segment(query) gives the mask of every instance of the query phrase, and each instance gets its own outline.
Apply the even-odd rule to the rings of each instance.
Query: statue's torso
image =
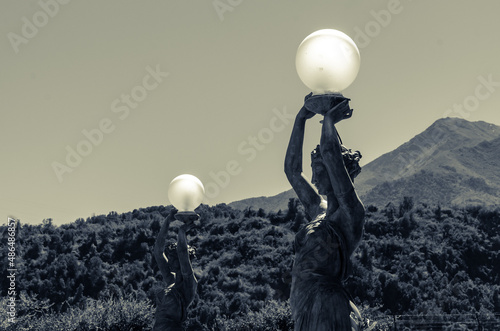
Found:
[[[197,284],[195,280],[187,279],[179,283],[173,284],[168,289],[162,290],[157,295],[157,307],[155,317],[155,324],[153,330],[170,331],[178,331],[182,330],[182,323],[187,319],[187,309],[193,298],[187,298],[185,294],[196,289]]]
[[[292,315],[296,324],[296,330],[306,331],[339,330],[346,330],[350,322],[350,310],[349,299],[342,285],[342,281],[346,274],[348,261],[351,251],[347,246],[345,230],[340,227],[341,222],[347,222],[340,213],[335,213],[335,217],[326,220],[325,215],[321,215],[306,225],[297,233],[294,244],[295,258],[292,273],[292,284],[290,300]]]

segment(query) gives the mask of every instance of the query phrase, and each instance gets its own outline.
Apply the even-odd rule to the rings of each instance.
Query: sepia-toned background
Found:
[[[253,197],[273,195],[289,189],[283,170],[283,159],[294,116],[308,93],[295,71],[295,52],[302,39],[315,30],[329,28],[341,30],[353,38],[361,52],[361,67],[357,79],[343,93],[352,99],[353,118],[338,125],[345,145],[362,151],[365,164],[401,145],[442,117],[459,117],[472,121],[480,120],[499,125],[500,78],[499,5],[496,1],[330,1],[238,1],[220,0],[197,2],[171,1],[5,1],[0,4],[0,149],[2,157],[0,168],[0,206],[3,214],[33,225],[51,217],[56,225],[112,211],[125,212],[142,207],[168,204],[167,190],[170,180],[182,173],[190,173],[200,178],[207,188],[207,205]],[[319,140],[319,119],[312,119],[307,131],[306,148],[312,149]]]

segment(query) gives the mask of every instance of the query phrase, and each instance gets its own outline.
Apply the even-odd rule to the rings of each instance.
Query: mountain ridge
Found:
[[[500,146],[500,126],[483,121],[470,122],[464,119],[447,117],[437,120],[422,132],[393,150],[380,156],[363,167],[361,173],[355,180],[356,191],[365,204],[383,205],[395,199],[399,200],[406,196],[413,196],[416,201],[428,203],[455,204],[477,204],[500,205],[500,173],[497,166],[500,162]],[[297,196],[292,189],[273,196],[245,199],[229,203],[232,208],[241,209],[251,207],[274,211],[287,209],[288,200]]]

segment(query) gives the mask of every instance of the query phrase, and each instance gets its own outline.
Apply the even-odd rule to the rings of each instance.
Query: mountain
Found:
[[[393,151],[383,155],[366,165],[356,181],[356,187],[360,196],[365,204],[384,205],[392,201],[399,201],[404,196],[412,196],[416,201],[428,203],[455,204],[484,204],[491,205],[500,204],[500,180],[499,167],[500,127],[486,122],[471,122],[457,118],[444,118],[436,121],[427,129]]]
[[[356,189],[365,205],[371,204],[380,206],[401,200],[403,196],[411,196],[418,202],[464,205],[470,204],[500,205],[500,126],[481,121],[473,122],[457,118],[444,118],[436,121],[424,131],[394,150],[379,157],[363,167],[361,174],[355,180]],[[251,206],[255,209],[261,208],[271,211],[283,210],[287,208],[289,198],[297,196],[290,190],[274,196],[246,199],[228,204],[234,208],[242,209]]]

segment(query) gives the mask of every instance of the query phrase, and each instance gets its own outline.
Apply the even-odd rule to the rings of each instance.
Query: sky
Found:
[[[299,78],[295,68],[295,57],[298,45],[309,34],[320,29],[337,29],[349,35],[357,44],[361,58],[360,71],[355,81],[343,91],[354,111],[353,117],[337,125],[345,146],[363,152],[362,165],[396,148],[424,130],[438,119],[450,116],[500,125],[500,19],[500,1],[490,0],[477,2],[461,0],[413,0],[263,1],[227,0],[200,1],[66,0],[10,1],[0,2],[0,172],[2,225],[9,217],[20,219],[22,223],[39,224],[50,217],[56,225],[114,211],[121,213],[145,207],[169,204],[167,193],[170,181],[178,175],[186,173],[196,176],[204,183],[207,193],[203,202],[211,205],[260,196],[271,196],[290,189],[283,170],[283,162],[294,119],[309,91]],[[307,121],[304,156],[319,143],[320,124],[318,116]],[[310,177],[309,157],[304,159],[304,173]]]

